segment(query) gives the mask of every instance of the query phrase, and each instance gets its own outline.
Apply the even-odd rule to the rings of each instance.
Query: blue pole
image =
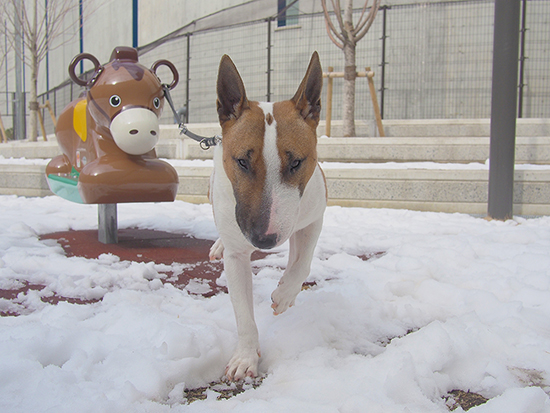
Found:
[[[6,86],[6,114],[10,114],[9,101],[10,101],[9,96],[9,72],[8,59],[5,59],[5,66]],[[7,51],[8,49],[7,36],[3,36],[5,37],[5,50]],[[4,25],[6,28],[7,23],[8,22],[4,21]]]
[[[46,62],[46,85],[47,97],[45,98],[49,99],[49,48],[48,17],[48,0],[45,0],[45,26],[46,48],[46,54],[45,58]]]
[[[132,36],[132,46],[135,48],[139,47],[138,46],[138,0],[133,0],[132,7],[132,29],[133,31]]]
[[[79,39],[80,53],[84,53],[83,36],[83,0],[79,0]],[[84,71],[84,67],[82,59],[80,62],[80,73],[81,75]]]

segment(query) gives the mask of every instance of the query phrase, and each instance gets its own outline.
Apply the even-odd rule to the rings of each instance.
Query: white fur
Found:
[[[267,174],[264,190],[271,200],[271,208],[267,234],[278,234],[278,245],[286,241],[293,231],[295,218],[298,212],[299,200],[300,196],[298,188],[283,183],[280,173],[282,160],[280,158],[277,143],[276,122],[274,119],[270,125],[265,121],[265,131],[263,150],[263,158],[266,166]],[[264,102],[260,102],[259,105],[264,112],[265,118],[269,114],[273,117],[273,103]]]

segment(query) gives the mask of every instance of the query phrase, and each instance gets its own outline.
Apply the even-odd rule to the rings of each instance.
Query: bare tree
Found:
[[[343,118],[344,136],[355,136],[355,82],[357,70],[356,69],[356,45],[366,34],[371,26],[375,18],[380,5],[381,0],[374,0],[369,10],[367,11],[369,0],[365,0],[358,22],[354,27],[353,20],[353,0],[345,0],[344,10],[342,11],[340,0],[331,0],[332,9],[338,24],[338,29],[335,25],[332,20],[327,7],[326,0],[321,0],[328,35],[332,42],[338,47],[343,50],[344,56],[344,77]]]
[[[40,108],[37,100],[38,76],[40,64],[54,43],[57,47],[73,39],[78,30],[74,30],[79,20],[74,21],[74,25],[67,25],[64,19],[70,17],[72,12],[77,17],[78,1],[72,0],[1,0],[2,15],[7,19],[8,24],[2,29],[12,46],[12,50],[18,53],[23,62],[30,68],[31,83],[29,90],[29,107],[30,111],[29,122],[29,131],[28,135],[31,140],[36,140],[37,134],[37,113]],[[13,47],[18,37],[22,38],[25,54],[18,47]],[[67,32],[74,35],[66,37],[65,42],[59,42],[59,37]]]

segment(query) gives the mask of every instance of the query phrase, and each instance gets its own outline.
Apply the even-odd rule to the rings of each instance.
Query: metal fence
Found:
[[[474,0],[400,5],[381,8],[369,32],[357,45],[357,65],[359,70],[372,67],[383,119],[445,119],[490,118],[494,4],[492,0]],[[230,55],[240,71],[251,100],[276,101],[292,97],[304,73],[312,52],[319,51],[324,71],[330,65],[337,71],[343,71],[343,53],[327,37],[323,14],[302,14],[295,26],[277,27],[276,18],[210,30],[186,33],[155,42],[156,47],[140,53],[140,61],[147,66],[159,59],[170,59],[180,71],[180,83],[172,93],[176,107],[188,107],[186,123],[217,122],[215,87],[219,59],[224,54]],[[523,0],[518,88],[518,117],[550,118],[550,47],[550,0]],[[39,96],[43,103],[48,98],[57,114],[82,91],[69,81]],[[371,120],[374,116],[366,79],[359,78],[356,83],[356,119]],[[337,79],[334,86],[333,119],[341,117],[342,81]],[[172,123],[172,114],[166,109],[161,122]],[[45,116],[48,133],[53,131],[51,120]]]

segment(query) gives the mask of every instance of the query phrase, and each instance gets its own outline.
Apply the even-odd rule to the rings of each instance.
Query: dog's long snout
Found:
[[[277,244],[278,239],[277,234],[272,234],[252,233],[250,241],[256,248],[263,249],[269,249],[275,247]]]

